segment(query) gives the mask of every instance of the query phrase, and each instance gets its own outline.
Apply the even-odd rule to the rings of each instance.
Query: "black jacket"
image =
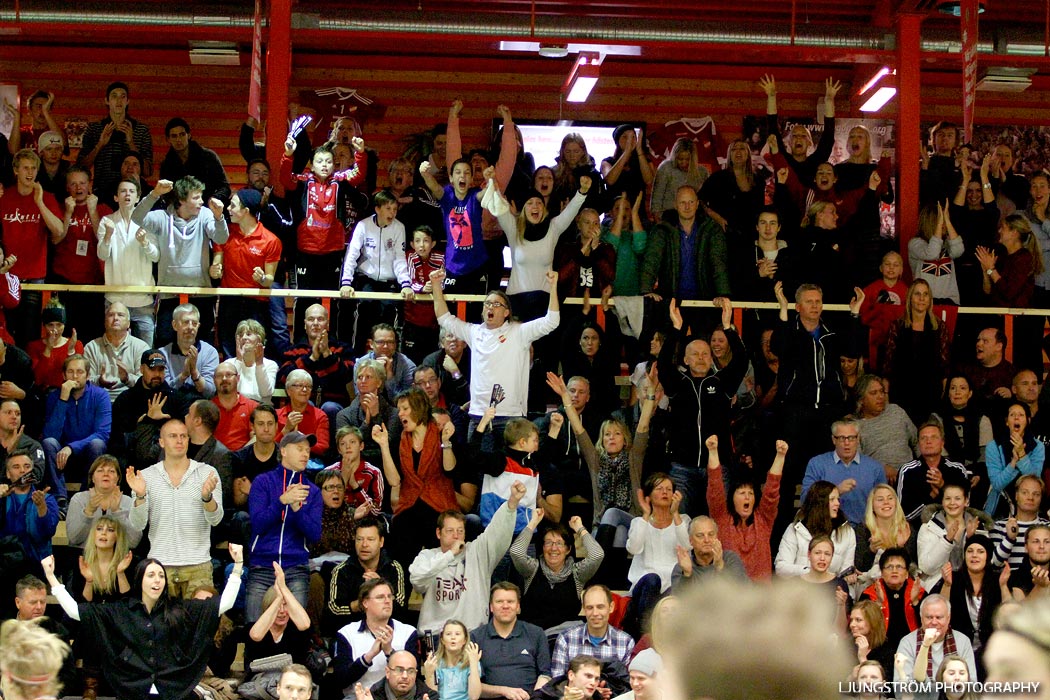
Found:
[[[849,328],[845,334],[835,333],[821,321],[817,340],[797,319],[776,323],[770,345],[780,362],[778,377],[778,396],[782,404],[799,405],[814,408],[818,407],[841,406],[845,400],[845,392],[841,374],[840,357],[860,357],[864,351],[863,328],[859,316],[850,314]]]

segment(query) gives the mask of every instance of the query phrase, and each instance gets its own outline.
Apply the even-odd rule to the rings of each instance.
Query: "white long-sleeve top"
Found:
[[[340,286],[351,286],[356,272],[378,281],[396,282],[403,288],[411,285],[405,245],[406,232],[403,224],[395,218],[387,227],[378,226],[376,214],[358,222],[355,228],[344,259]]]
[[[227,580],[221,595],[218,613],[220,616],[234,607],[240,589],[242,570],[240,566],[235,566]],[[69,593],[64,585],[60,583],[52,587],[52,592],[63,610],[71,618],[80,622],[79,605]]]
[[[159,248],[151,237],[146,236],[146,245],[141,245],[135,237],[139,227],[126,218],[118,211],[106,216],[100,224],[97,233],[97,257],[104,262],[104,277],[106,285],[138,286],[151,286],[155,284],[152,265],[159,261]],[[155,302],[152,294],[141,294],[106,292],[106,300],[110,303],[122,303],[129,308],[149,306]],[[105,220],[113,222],[114,232],[107,243],[105,239]]]
[[[552,266],[556,247],[562,234],[572,223],[586,199],[586,195],[577,192],[560,214],[550,220],[547,235],[536,241],[525,240],[518,235],[518,218],[507,212],[497,218],[506,235],[512,254],[511,272],[506,293],[510,295],[526,292],[543,291],[547,285],[545,274]]]
[[[644,517],[635,517],[631,522],[626,545],[627,550],[633,557],[628,576],[632,586],[646,574],[654,573],[660,576],[662,586],[661,591],[666,591],[671,587],[673,570],[677,562],[676,546],[689,547],[689,516],[682,514],[680,524],[660,529],[655,527]]]
[[[278,371],[277,363],[265,357],[261,362],[257,361],[252,367],[247,367],[240,358],[232,358],[239,371],[238,392],[243,396],[267,404],[272,404],[272,398]]]
[[[560,312],[549,310],[544,317],[523,323],[507,322],[493,330],[482,324],[470,324],[447,312],[437,320],[442,329],[451,331],[471,348],[471,366],[469,415],[481,417],[488,407],[494,384],[500,384],[505,392],[505,399],[496,406],[496,416],[522,417],[527,414],[529,355],[530,344],[556,329],[560,320]]]
[[[799,576],[809,571],[808,549],[812,536],[808,529],[801,522],[796,521],[784,531],[775,561],[776,574],[782,576]],[[854,565],[856,548],[856,534],[847,522],[831,533],[831,537],[834,548],[834,554],[828,570],[837,575]]]

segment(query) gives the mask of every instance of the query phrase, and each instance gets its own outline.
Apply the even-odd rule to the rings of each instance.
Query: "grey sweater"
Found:
[[[210,264],[210,248],[208,241],[218,244],[224,244],[229,238],[229,231],[224,217],[215,218],[210,209],[203,207],[194,219],[184,220],[175,214],[175,207],[171,205],[165,210],[151,211],[158,198],[151,194],[143,198],[136,207],[132,215],[132,222],[146,229],[151,240],[159,248],[158,285],[193,287],[211,287],[211,282],[208,272]]]

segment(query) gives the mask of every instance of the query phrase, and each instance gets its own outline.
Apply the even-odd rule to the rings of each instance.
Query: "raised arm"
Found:
[[[432,166],[428,160],[424,160],[419,167],[419,171],[429,191],[434,198],[439,201],[444,197],[444,189],[437,181],[431,172]]]
[[[443,294],[443,283],[446,277],[446,271],[443,267],[430,273],[430,277],[435,316],[439,318],[449,313],[449,309]]]

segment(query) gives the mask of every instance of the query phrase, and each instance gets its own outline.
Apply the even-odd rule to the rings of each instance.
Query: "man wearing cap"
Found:
[[[146,343],[130,334],[130,313],[125,305],[118,302],[109,305],[105,313],[105,330],[103,335],[91,341],[85,346],[84,355],[88,363],[89,379],[108,391],[112,400],[137,383],[140,376],[136,370],[143,354],[151,348]]]
[[[190,127],[184,118],[175,117],[169,120],[165,128],[165,135],[170,147],[160,166],[160,178],[174,182],[184,177],[193,176],[205,184],[203,196],[206,201],[214,197],[226,204],[230,202],[231,189],[220,158],[214,151],[205,148],[192,139]]]
[[[143,172],[148,177],[152,172],[153,145],[149,129],[146,125],[132,118],[128,113],[130,91],[126,83],[118,81],[107,86],[105,101],[109,112],[106,118],[88,125],[85,131],[77,162],[85,167],[93,167],[95,192],[100,193],[111,191],[119,176],[119,168],[128,152],[134,151],[140,154],[143,160]]]
[[[288,588],[302,605],[306,606],[309,583],[309,545],[320,538],[322,503],[320,490],[304,472],[310,458],[310,450],[316,441],[315,437],[294,431],[285,435],[280,442],[281,463],[273,470],[262,474],[253,481],[249,497],[249,512],[252,533],[250,559],[251,564],[245,603],[246,623],[251,624],[260,616],[264,593],[275,581],[274,563],[283,567]]]
[[[139,472],[132,465],[127,468],[126,479],[135,499],[129,518],[130,526],[142,529],[149,525],[150,557],[158,559],[165,565],[169,595],[188,599],[195,589],[205,585],[212,586],[211,545],[211,528],[219,525],[223,516],[221,485],[218,473],[212,466],[188,458],[189,433],[185,423],[174,417],[161,425],[159,443],[165,456],[162,461]]]
[[[262,196],[256,189],[242,189],[232,197],[229,208],[231,227],[229,239],[221,245],[217,245],[209,271],[211,278],[221,280],[220,287],[246,289],[271,288],[275,281],[275,276],[282,252],[282,245],[279,239],[259,222]],[[225,354],[231,357],[236,355],[235,329],[240,320],[254,319],[269,331],[271,326],[270,302],[264,298],[241,296],[223,296],[219,303],[219,331],[220,343]]]
[[[185,405],[164,379],[168,368],[166,356],[158,349],[147,349],[140,357],[140,376],[134,385],[117,397],[113,404],[113,430],[109,448],[112,453],[126,458],[127,463],[135,465],[152,464],[160,458],[158,439],[161,425],[173,417],[183,419],[186,413]]]
[[[654,649],[648,648],[639,652],[628,666],[631,691],[614,697],[613,700],[659,700],[662,696],[656,675],[662,670],[662,658]]]
[[[52,194],[59,201],[65,198],[67,181],[66,176],[70,165],[63,157],[65,146],[61,132],[56,130],[43,132],[36,141],[27,147],[35,149],[41,160],[41,166],[36,176],[36,181],[40,183],[45,192]]]

